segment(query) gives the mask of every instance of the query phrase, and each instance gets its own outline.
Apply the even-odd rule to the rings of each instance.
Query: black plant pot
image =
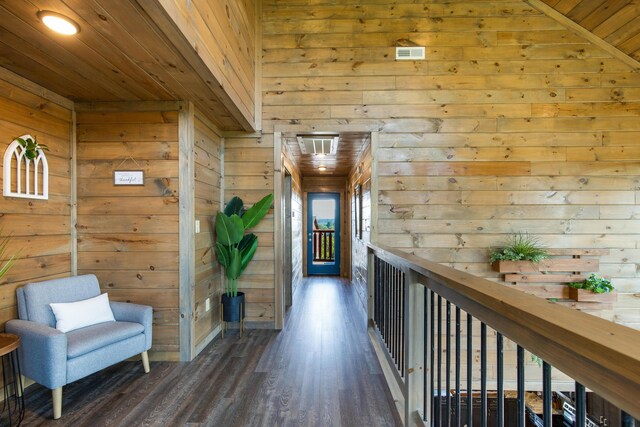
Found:
[[[237,296],[233,297],[228,296],[226,293],[222,294],[221,299],[223,307],[223,321],[228,322],[238,322],[245,318],[245,294],[242,292],[237,292]]]

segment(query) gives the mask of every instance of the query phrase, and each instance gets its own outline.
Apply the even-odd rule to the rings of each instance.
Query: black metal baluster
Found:
[[[471,314],[467,313],[467,406],[466,410],[467,416],[467,427],[472,427],[473,425],[472,411],[473,403],[473,386],[472,377],[473,355],[473,349],[472,326],[473,318]]]
[[[446,338],[445,381],[445,426],[450,426],[451,402],[451,396],[450,392],[451,388],[451,353],[450,349],[451,345],[451,303],[447,299],[446,304],[446,323],[445,328],[446,334]]]
[[[518,345],[517,348],[517,427],[525,427],[525,386],[524,382],[525,378],[524,365],[524,349]]]
[[[400,354],[400,314],[402,295],[401,296],[400,282],[399,278],[398,269],[394,267],[395,300],[394,315],[395,328],[394,329],[394,335],[395,355],[396,365],[401,375],[402,375],[401,367]]]
[[[385,260],[383,263],[383,281],[385,296],[384,303],[385,307],[384,320],[384,341],[388,349],[389,345],[389,326],[390,324],[389,319],[391,299],[390,289],[390,285],[388,277],[388,265]]]
[[[585,427],[586,421],[586,394],[585,387],[576,381],[575,386],[575,423],[575,427]]]
[[[391,328],[391,323],[390,318],[391,312],[392,296],[392,292],[391,285],[389,277],[389,265],[385,260],[384,267],[384,277],[385,285],[387,296],[385,306],[386,311],[385,316],[385,343],[390,350],[390,339],[389,339]]]
[[[425,287],[423,290],[424,308],[425,310],[423,318],[423,344],[427,345],[426,344],[428,339],[428,323],[429,315],[428,294],[429,290]],[[423,421],[426,421],[428,418],[427,410],[428,406],[428,402],[427,400],[429,395],[428,391],[428,385],[427,370],[425,369],[423,372]],[[423,366],[426,368],[427,366],[428,350],[425,345],[423,355]]]
[[[400,277],[401,293],[400,295],[401,299],[400,322],[400,351],[401,371],[403,376],[405,376],[405,349],[404,345],[405,339],[405,322],[404,317],[406,308],[405,303],[405,277],[404,273],[400,270]]]
[[[503,343],[503,335],[498,332],[496,337],[497,347],[497,400],[497,423],[498,427],[504,427],[504,366]]]
[[[456,427],[460,427],[461,425],[460,409],[461,409],[460,399],[461,367],[460,347],[461,337],[461,312],[460,308],[456,306],[455,314],[456,322],[456,332],[455,343],[456,353],[455,357],[456,371],[455,396],[455,417],[454,421]]]
[[[437,376],[437,388],[436,392],[437,398],[436,421],[436,425],[441,425],[442,421],[442,415],[441,394],[442,386],[441,381],[442,377],[441,366],[442,342],[442,297],[438,294],[437,305]]]
[[[391,297],[390,322],[391,326],[390,333],[390,352],[395,363],[397,368],[397,357],[395,344],[396,334],[396,312],[397,302],[396,300],[397,296],[396,283],[394,279],[395,268],[389,263],[389,278],[391,285]]]
[[[431,356],[430,367],[430,387],[429,400],[430,398],[432,403],[431,405],[430,424],[435,426],[435,413],[436,415],[435,405],[433,401],[435,388],[435,327],[436,329],[435,320],[435,301],[434,292],[430,290],[430,320],[431,324],[430,331],[431,335],[430,358]]]
[[[376,326],[380,331],[379,301],[380,302],[379,277],[379,259],[374,255],[374,261],[373,265],[374,271],[373,270],[374,284],[374,321]]]
[[[488,411],[487,400],[487,335],[486,324],[483,322],[481,322],[481,415],[481,427],[487,427],[487,413]]]
[[[543,407],[544,427],[552,427],[552,403],[551,370],[551,366],[547,362],[543,362]]]

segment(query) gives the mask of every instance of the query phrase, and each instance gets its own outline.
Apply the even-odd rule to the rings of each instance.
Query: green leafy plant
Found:
[[[215,219],[215,228],[217,236],[216,253],[218,261],[224,268],[227,279],[226,286],[226,294],[231,297],[237,296],[237,281],[253,257],[258,247],[258,240],[256,234],[250,233],[245,235],[245,230],[252,228],[262,220],[269,210],[273,202],[273,194],[269,194],[245,211],[243,202],[239,197],[235,197],[228,203],[223,212],[218,212]]]
[[[584,289],[598,294],[612,292],[614,288],[610,280],[605,278],[601,277],[594,273],[592,273],[587,279],[581,282],[569,283],[568,286],[579,289]]]
[[[27,159],[32,160],[36,158],[38,153],[36,152],[40,149],[48,152],[48,148],[46,145],[38,143],[36,137],[30,137],[24,138],[18,137],[14,139],[23,147]]]
[[[18,252],[6,261],[4,263],[0,268],[0,279],[8,272],[15,262]],[[10,241],[10,236],[0,238],[0,260],[4,259],[7,248]],[[0,228],[0,235],[2,231]]]
[[[512,236],[505,246],[496,248],[492,251],[490,256],[491,262],[506,260],[511,261],[531,261],[537,263],[549,257],[548,253],[535,237],[533,237],[525,233],[519,233]]]

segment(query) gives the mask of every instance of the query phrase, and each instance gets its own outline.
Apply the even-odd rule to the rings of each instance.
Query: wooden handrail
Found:
[[[541,357],[553,366],[636,418],[640,418],[640,331],[599,318],[522,292],[504,285],[451,268],[384,245],[369,243],[368,247],[377,256],[399,267],[416,273],[418,282],[430,288],[443,297],[526,349]]]

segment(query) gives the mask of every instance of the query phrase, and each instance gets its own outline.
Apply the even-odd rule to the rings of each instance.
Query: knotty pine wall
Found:
[[[211,334],[220,324],[220,307],[219,303],[222,287],[221,269],[213,251],[215,214],[221,209],[221,158],[223,143],[219,130],[200,111],[196,110],[194,123],[195,135],[194,157],[195,161],[195,219],[200,221],[200,233],[195,233],[195,261],[194,330],[196,348],[200,348],[207,343]],[[210,299],[210,311],[206,310],[206,298]]]
[[[103,290],[114,300],[153,305],[154,314],[152,358],[178,360],[179,354],[179,269],[178,160],[178,111],[135,111],[135,105],[131,103],[131,109],[122,111],[86,111],[77,113],[78,263],[78,274],[92,273],[97,275]],[[129,169],[144,169],[144,186],[113,186],[113,171]]]
[[[522,1],[459,1],[444,3],[432,1],[318,0],[263,0],[263,129],[266,134],[278,128],[330,131],[336,126],[380,132],[378,163],[378,241],[481,276],[496,278],[488,263],[489,247],[500,244],[511,232],[529,231],[553,248],[611,248],[611,255],[602,258],[601,273],[612,278],[620,293],[614,310],[597,311],[600,316],[634,327],[640,327],[639,297],[640,233],[640,147],[640,76],[626,65]],[[395,45],[426,45],[426,62],[395,62]]]
[[[35,136],[39,142],[48,146],[49,150],[45,152],[49,166],[49,200],[37,200],[0,197],[0,227],[2,236],[12,236],[2,264],[14,254],[20,252],[16,263],[0,281],[0,327],[3,331],[6,321],[17,318],[16,289],[27,283],[68,276],[72,272],[71,257],[72,244],[71,231],[71,155],[73,122],[72,113],[72,102],[35,85],[0,68],[0,154],[4,155],[5,150],[15,137],[27,134]],[[2,173],[0,173],[0,187],[2,184]]]
[[[292,271],[292,296],[294,304],[296,292],[302,283],[303,277],[303,265],[304,261],[303,254],[303,248],[306,243],[306,229],[303,223],[303,211],[302,202],[303,198],[302,187],[302,177],[299,168],[294,162],[290,155],[286,150],[286,145],[283,144],[283,166],[288,170],[291,175],[291,218],[284,218],[285,221],[291,221],[291,259],[292,263],[291,267]]]
[[[235,136],[230,134],[225,136],[224,149],[224,201],[225,205],[234,196],[239,196],[247,208],[268,194],[274,192],[274,148],[272,135],[263,137],[239,134]],[[258,248],[253,259],[238,281],[239,290],[245,292],[246,305],[246,321],[253,327],[274,327],[275,289],[274,228],[273,209],[267,215],[252,231],[258,236]]]
[[[179,2],[172,0],[160,0],[159,2],[198,53],[202,60],[211,71],[234,103],[251,124],[255,123],[256,35],[255,5],[254,0],[226,0],[218,1],[194,0],[186,2]]]
[[[351,266],[351,282],[354,286],[364,310],[367,311],[369,296],[367,278],[367,264],[368,260],[367,251],[367,243],[371,242],[371,164],[372,160],[370,143],[367,144],[348,178],[348,185],[347,190],[350,209],[350,214]],[[361,219],[360,223],[362,228],[361,234],[356,235],[356,206],[355,190],[358,185],[360,186],[361,196]]]

